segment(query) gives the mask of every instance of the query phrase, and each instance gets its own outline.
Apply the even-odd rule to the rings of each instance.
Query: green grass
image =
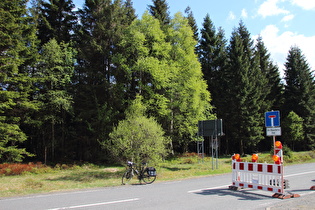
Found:
[[[47,169],[42,169],[31,172],[22,173],[21,175],[9,176],[0,176],[0,197],[6,197],[26,195],[31,194],[73,190],[104,187],[115,186],[121,185],[121,178],[126,168],[123,166],[111,166],[113,167],[98,166],[91,164],[81,165],[83,166],[59,164],[52,168]],[[156,166],[158,175],[156,182],[184,179],[196,177],[227,173],[231,172],[231,157],[219,158],[218,163],[218,169],[216,169],[216,163],[214,160],[214,170],[212,164],[212,160],[209,156],[202,159],[193,154],[186,154],[186,155],[165,161]],[[285,156],[285,164],[293,164],[311,162],[315,162],[315,151],[307,152],[292,153],[290,157]],[[258,162],[272,162],[270,154],[265,153],[263,154],[259,154],[259,158]],[[247,157],[241,157],[246,161],[250,161],[252,156],[245,156]],[[134,180],[137,184],[138,180]]]

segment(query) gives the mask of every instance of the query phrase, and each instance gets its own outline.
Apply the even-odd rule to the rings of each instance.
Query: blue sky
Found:
[[[241,19],[255,40],[260,33],[271,55],[272,60],[278,65],[282,76],[283,64],[285,63],[288,52],[291,46],[297,46],[301,49],[307,60],[312,70],[315,70],[315,29],[314,25],[315,17],[315,0],[167,0],[169,7],[171,17],[177,12],[184,12],[189,5],[200,30],[206,14],[208,13],[216,28],[221,27],[225,30],[226,39],[230,40],[231,33],[236,26],[237,28]],[[150,4],[152,6],[152,0],[133,0],[133,4],[139,19]],[[77,7],[82,7],[84,0],[73,0]]]

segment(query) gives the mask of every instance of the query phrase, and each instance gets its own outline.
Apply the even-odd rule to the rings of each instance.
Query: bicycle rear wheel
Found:
[[[127,170],[129,171],[126,171],[122,177],[122,184],[124,185],[130,183],[130,181],[132,178],[133,177],[132,170]]]
[[[146,172],[148,171],[144,172],[143,177],[142,175],[142,180],[147,184],[151,184],[152,183],[156,180],[156,176],[151,176]]]

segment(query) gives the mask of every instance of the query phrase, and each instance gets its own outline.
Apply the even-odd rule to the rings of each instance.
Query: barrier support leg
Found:
[[[276,198],[282,199],[295,198],[300,197],[300,195],[298,194],[286,194],[288,195],[276,193],[271,197]]]
[[[231,190],[238,191],[242,189],[243,189],[243,188],[231,185],[232,186],[229,186],[230,191]]]

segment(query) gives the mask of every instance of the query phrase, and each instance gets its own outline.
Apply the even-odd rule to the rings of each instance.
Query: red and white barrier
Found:
[[[257,163],[258,158],[258,154],[252,154],[252,162],[242,162],[239,154],[234,154],[232,157],[232,186],[229,186],[230,189],[236,190],[240,188],[251,188],[259,190],[269,191],[276,193],[271,197],[283,199],[299,197],[299,194],[294,194],[284,195],[284,189],[288,188],[288,180],[284,180],[284,171],[283,160],[282,143],[279,141],[274,141],[274,154],[273,156],[274,164],[262,163]]]
[[[283,168],[283,164],[269,164],[265,163],[245,162],[240,162],[236,160],[232,160],[232,179],[233,187],[247,188],[251,188],[261,190],[274,192],[275,193],[284,194],[284,185]]]

